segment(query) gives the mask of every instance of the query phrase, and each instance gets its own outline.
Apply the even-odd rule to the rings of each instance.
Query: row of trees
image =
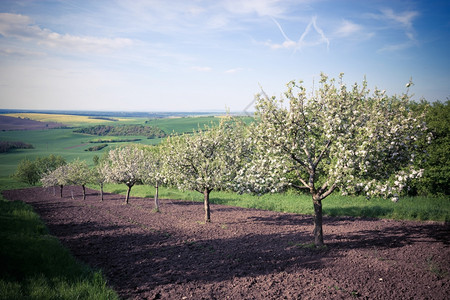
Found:
[[[146,136],[149,138],[160,138],[168,136],[164,131],[159,128],[154,126],[134,125],[120,125],[116,126],[108,125],[98,125],[74,130],[74,132],[93,135],[104,136]]]
[[[209,196],[211,191],[218,189],[230,189],[240,192],[264,193],[281,191],[291,187],[311,193],[314,210],[314,227],[315,245],[323,246],[322,217],[322,201],[334,191],[339,191],[344,194],[365,194],[370,197],[381,196],[397,201],[399,196],[406,190],[412,180],[421,176],[423,172],[417,160],[422,154],[424,144],[431,139],[425,123],[425,111],[412,110],[409,95],[388,97],[382,90],[369,91],[366,82],[347,88],[341,75],[338,82],[322,74],[319,89],[308,95],[301,83],[290,82],[283,98],[269,97],[263,92],[256,96],[256,121],[247,127],[237,119],[226,117],[217,127],[207,127],[193,134],[170,137],[157,146],[148,147],[132,145],[111,150],[99,163],[92,176],[79,176],[72,166],[87,172],[87,168],[77,161],[45,175],[42,180],[44,186],[61,185],[56,179],[65,174],[68,179],[63,183],[86,184],[81,178],[96,178],[97,183],[112,182],[126,184],[128,188],[126,199],[127,204],[131,188],[138,183],[150,184],[156,187],[155,202],[158,211],[157,189],[160,184],[174,185],[182,189],[196,190],[204,195],[205,221],[210,222]]]

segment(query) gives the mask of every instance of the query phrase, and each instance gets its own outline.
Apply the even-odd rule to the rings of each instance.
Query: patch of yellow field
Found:
[[[26,118],[37,121],[44,122],[53,122],[66,124],[70,125],[86,123],[106,123],[110,122],[113,123],[113,121],[95,119],[91,117],[87,116],[68,115],[62,114],[53,114],[31,113],[14,113],[10,114],[4,114],[7,116],[19,118]],[[119,118],[113,118],[122,121],[129,121],[129,119]]]

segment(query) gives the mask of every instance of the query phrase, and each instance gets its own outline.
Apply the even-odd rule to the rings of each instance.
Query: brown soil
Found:
[[[312,218],[308,216],[247,209],[212,204],[212,223],[202,223],[203,203],[169,200],[161,200],[161,213],[154,213],[152,199],[131,198],[129,205],[124,205],[123,195],[107,194],[101,203],[97,191],[89,190],[87,200],[81,200],[81,187],[66,187],[63,199],[53,196],[53,189],[35,188],[3,192],[7,199],[24,201],[32,205],[46,223],[50,231],[78,258],[95,268],[101,268],[112,286],[123,298],[140,299],[351,299],[355,297],[362,299],[450,299],[450,270],[449,225],[417,222],[350,218],[324,218],[324,230],[327,248],[318,250],[308,247],[312,239]]]
[[[53,122],[41,122],[29,119],[25,119],[12,117],[8,116],[0,115],[0,131],[21,130],[41,130],[46,129],[59,128],[66,125],[62,124]]]

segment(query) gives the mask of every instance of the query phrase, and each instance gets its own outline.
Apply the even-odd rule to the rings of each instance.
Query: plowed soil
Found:
[[[64,126],[63,124],[51,122],[41,122],[33,120],[27,119],[18,118],[0,115],[0,131],[21,130],[39,130],[57,128]]]
[[[97,191],[88,190],[87,200],[82,201],[80,187],[65,187],[63,199],[53,195],[53,189],[34,188],[3,192],[6,199],[23,201],[32,205],[46,223],[49,229],[77,258],[93,267],[102,269],[112,287],[125,299],[374,299],[450,299],[450,255],[449,240],[450,226],[445,224],[354,218],[324,218],[325,249],[315,249],[311,247],[313,224],[311,216],[212,205],[211,223],[203,223],[203,203],[185,201],[161,200],[161,213],[155,213],[152,199],[132,198],[126,206],[122,195],[106,194],[104,202],[100,201]]]

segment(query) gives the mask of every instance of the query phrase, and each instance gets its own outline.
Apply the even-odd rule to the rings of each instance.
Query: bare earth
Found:
[[[64,126],[63,124],[51,122],[41,122],[33,120],[27,119],[17,118],[8,116],[0,115],[0,131],[21,130],[39,130],[57,128]]]
[[[81,187],[65,187],[63,200],[53,195],[53,189],[35,188],[3,192],[6,199],[23,201],[32,205],[46,223],[50,231],[79,259],[94,267],[102,269],[110,284],[123,298],[140,299],[354,299],[450,299],[450,255],[449,240],[450,226],[441,224],[342,217],[324,219],[324,230],[327,249],[316,250],[300,246],[312,241],[312,218],[308,216],[212,205],[212,224],[203,224],[203,204],[187,201],[161,200],[162,213],[153,213],[153,199],[132,198],[129,205],[123,205],[123,196],[111,194],[105,195],[105,201],[100,202],[97,190],[88,190],[87,200],[81,200]]]

